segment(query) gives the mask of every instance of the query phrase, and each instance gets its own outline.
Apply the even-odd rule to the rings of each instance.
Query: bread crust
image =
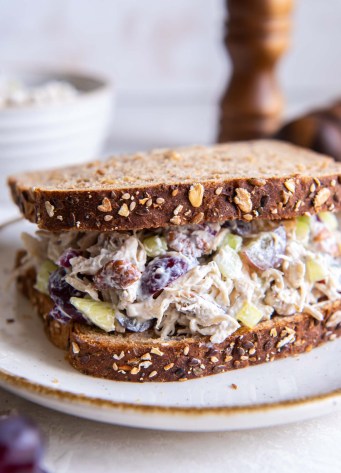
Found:
[[[119,381],[142,382],[152,381],[157,382],[183,381],[268,362],[309,351],[323,343],[341,336],[341,323],[330,329],[326,324],[331,315],[341,308],[341,300],[330,304],[324,311],[324,321],[319,321],[306,314],[298,314],[288,317],[275,317],[269,321],[260,323],[252,330],[242,327],[220,344],[212,344],[208,337],[200,336],[186,337],[175,337],[168,341],[162,340],[150,332],[139,334],[107,334],[100,329],[80,324],[61,324],[48,318],[47,315],[53,305],[51,299],[34,288],[35,280],[35,270],[30,268],[25,275],[18,278],[18,287],[34,306],[44,322],[46,332],[51,342],[58,347],[67,351],[67,359],[74,368],[87,375]]]
[[[289,144],[268,140],[234,143],[209,147],[193,147],[170,150],[158,150],[148,153],[113,158],[103,163],[96,162],[86,165],[59,170],[24,174],[12,177],[8,181],[14,201],[27,219],[38,224],[40,228],[52,231],[83,230],[90,231],[132,230],[238,219],[249,221],[255,219],[286,219],[309,213],[341,209],[341,164],[321,155]]]

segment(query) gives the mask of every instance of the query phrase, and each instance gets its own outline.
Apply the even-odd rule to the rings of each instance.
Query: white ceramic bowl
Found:
[[[9,200],[5,182],[8,175],[18,172],[35,169],[40,169],[79,163],[99,156],[110,122],[113,100],[113,92],[109,83],[100,78],[74,73],[40,72],[21,72],[8,75],[27,84],[36,85],[56,80],[66,81],[75,87],[80,93],[70,101],[57,103],[0,109],[0,206]]]

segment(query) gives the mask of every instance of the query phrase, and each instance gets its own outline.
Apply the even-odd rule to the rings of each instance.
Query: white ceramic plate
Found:
[[[17,294],[13,286],[8,288],[6,284],[13,262],[15,252],[20,246],[19,236],[22,231],[34,231],[34,225],[22,221],[3,227],[0,231],[0,256],[1,260],[0,293],[0,384],[7,389],[42,405],[71,414],[110,423],[139,427],[189,431],[212,431],[246,429],[294,422],[329,413],[341,408],[341,340],[332,342],[301,356],[254,367],[181,383],[122,383],[87,377],[72,369],[64,358],[64,353],[51,345],[44,335],[42,325],[29,303]],[[237,389],[232,389],[231,384],[237,385]]]

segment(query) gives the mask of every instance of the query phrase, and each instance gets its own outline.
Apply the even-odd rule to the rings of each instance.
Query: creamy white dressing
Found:
[[[245,303],[252,305],[262,314],[260,321],[270,319],[272,315],[290,316],[298,312],[305,312],[319,320],[323,319],[322,311],[325,301],[339,300],[341,289],[341,233],[336,229],[332,229],[317,217],[311,217],[309,221],[310,231],[304,238],[297,238],[295,221],[253,222],[248,232],[243,235],[238,252],[224,242],[234,229],[217,224],[164,229],[146,232],[126,233],[121,232],[99,233],[68,232],[60,234],[39,231],[36,238],[24,236],[24,245],[30,256],[29,262],[38,268],[43,260],[48,258],[57,264],[64,252],[70,248],[78,250],[83,254],[71,258],[65,279],[74,288],[85,293],[94,300],[110,302],[122,317],[144,321],[152,320],[155,332],[164,338],[174,335],[191,335],[198,334],[210,336],[212,343],[221,343],[241,325],[237,317]],[[120,260],[137,268],[142,276],[155,257],[148,256],[142,241],[149,235],[158,235],[167,241],[168,249],[161,255],[184,259],[188,264],[186,272],[152,295],[143,292],[142,277],[123,289],[113,288],[100,289],[94,282],[93,276],[99,273],[109,262]],[[322,280],[313,281],[307,276],[308,259],[313,259],[324,271]],[[258,241],[269,242],[275,246],[264,248],[264,254],[257,254],[252,260],[252,244]],[[155,272],[161,285],[166,282],[168,269],[161,267]],[[338,312],[328,323],[339,323],[340,316]],[[276,254],[277,243],[282,253]],[[254,265],[260,261],[261,269]],[[125,331],[124,327],[119,326],[119,331]]]

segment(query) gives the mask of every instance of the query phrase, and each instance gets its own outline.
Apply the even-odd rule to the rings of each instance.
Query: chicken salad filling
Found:
[[[38,231],[35,236],[23,234],[23,242],[27,252],[21,270],[34,265],[37,272],[36,289],[50,296],[55,305],[48,316],[62,323],[74,321],[92,324],[107,332],[141,332],[151,330],[164,339],[173,336],[201,334],[209,337],[213,343],[221,343],[242,325],[252,328],[275,315],[288,316],[304,312],[319,320],[323,318],[322,312],[325,305],[341,297],[341,236],[336,215],[328,212],[323,212],[315,216],[304,216],[291,220],[264,221],[260,220],[249,222],[231,221],[130,232],[71,232],[57,233]]]

